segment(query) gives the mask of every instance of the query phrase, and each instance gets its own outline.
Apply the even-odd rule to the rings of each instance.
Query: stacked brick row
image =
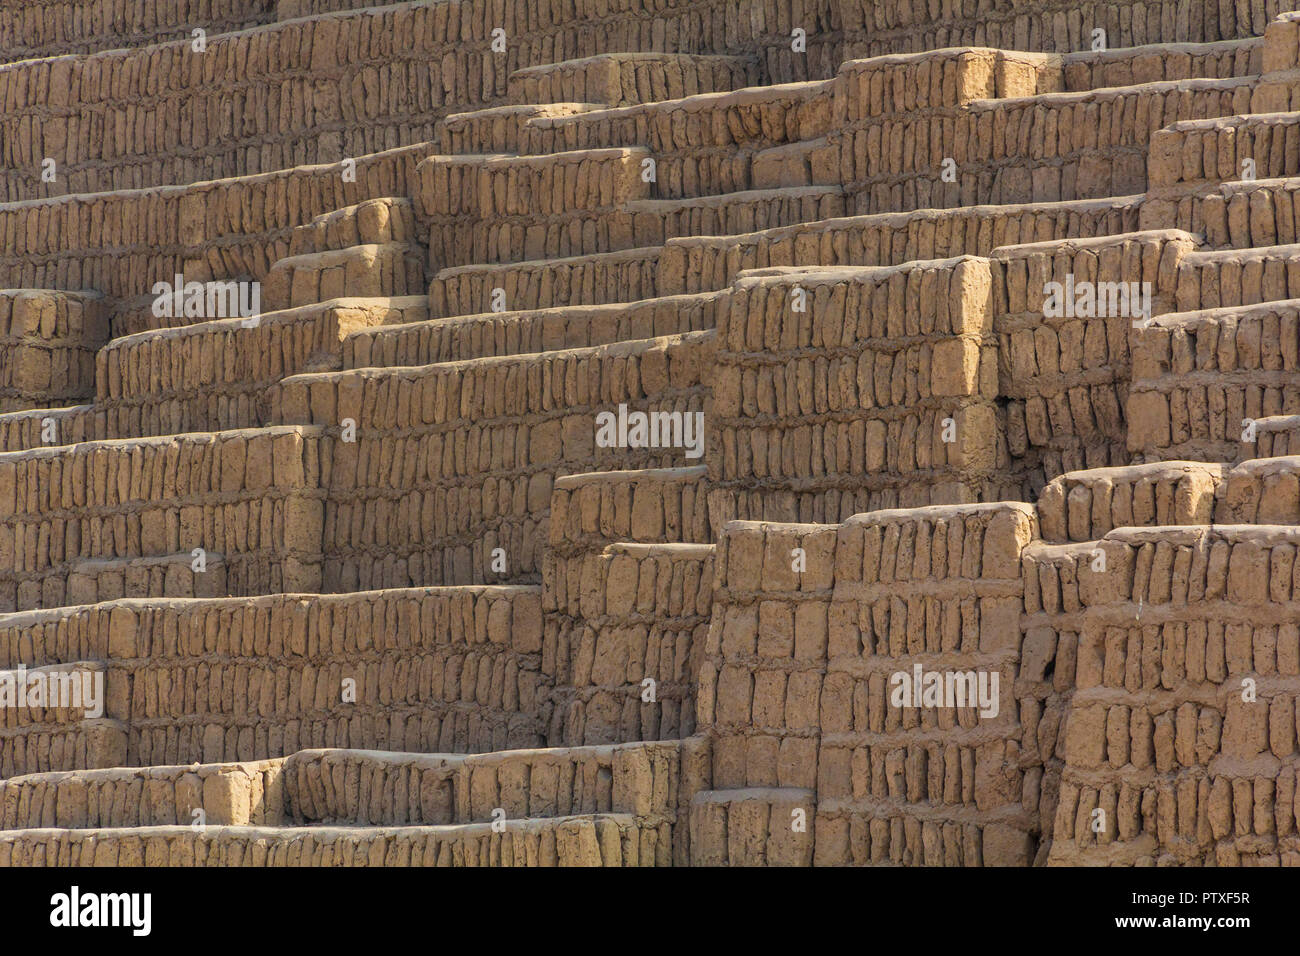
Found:
[[[991,339],[990,274],[988,260],[955,259],[877,268],[774,270],[747,275],[736,282],[719,331],[713,391],[711,486],[732,493],[728,517],[774,520],[836,521],[874,508],[974,501],[1000,496],[1002,487],[996,473],[1011,465],[998,438],[996,356]]]
[[[504,30],[509,44],[507,62],[511,70],[530,65],[556,63],[610,52],[711,53],[749,56],[757,61],[760,74],[775,83],[830,76],[844,58],[838,4],[829,0],[742,0],[722,5],[706,0],[511,0],[493,5],[464,2],[454,4],[452,19],[465,19],[476,35],[498,28]],[[372,0],[279,0],[279,20],[373,5]],[[791,48],[792,29],[805,30],[807,50],[795,53]]]
[[[649,866],[672,851],[657,846],[658,830],[643,831],[628,815],[599,815],[550,820],[508,822],[500,833],[489,823],[446,828],[408,827],[374,828],[212,827],[201,832],[189,826],[146,829],[53,830],[37,829],[0,833],[0,867],[68,866],[85,867],[205,867],[336,867],[584,866]]]
[[[1300,588],[1292,576],[1297,539],[1293,527],[1222,525],[1206,528],[1115,531],[1102,540],[1108,566],[1086,599],[1073,710],[1069,720],[1066,764],[1051,860],[1060,863],[1295,864],[1300,846],[1293,803],[1297,772],[1295,703],[1300,694],[1300,635],[1293,610]]]
[[[423,296],[385,299],[347,299],[262,314],[251,322],[239,317],[116,338],[97,354],[99,388],[93,414],[95,439],[178,434],[189,432],[257,427],[270,422],[269,389],[286,375],[339,368],[345,336],[358,329],[424,317],[428,313]]]
[[[720,800],[727,788],[780,788],[767,804],[794,799],[784,818],[773,811],[770,827],[789,828],[788,813],[797,809],[802,789],[815,863],[1028,864],[1033,858],[1043,763],[1019,744],[1023,688],[1015,681],[1019,655],[1020,551],[1033,535],[1033,512],[1024,505],[990,505],[875,512],[836,526],[730,523],[721,538],[714,620],[700,681],[700,716],[714,737],[713,785]],[[976,707],[894,706],[891,676],[897,671],[912,680],[912,664],[999,673],[997,714],[980,714]]]
[[[434,139],[437,120],[455,108],[504,100],[511,57],[492,55],[487,27],[464,22],[444,5],[413,4],[386,7],[373,14],[291,21],[258,30],[209,36],[201,53],[190,39],[80,57],[25,61],[0,69],[0,97],[7,105],[0,127],[4,144],[4,200],[195,182],[323,163]],[[41,180],[45,158],[55,160],[57,180]]]
[[[1119,2],[1052,0],[1025,6],[1002,0],[991,4],[973,0],[948,0],[920,9],[896,5],[886,0],[848,0],[840,5],[847,58],[975,45],[1007,49],[1071,52],[1090,48],[1093,29],[1104,29],[1109,48],[1189,42],[1206,42],[1262,35],[1270,22],[1285,5],[1277,0],[1263,0],[1227,7],[1184,0],[1123,0]]]
[[[292,231],[315,217],[368,198],[408,194],[416,162],[427,154],[427,145],[356,157],[355,182],[344,180],[342,165],[306,166],[245,178],[155,189],[85,195],[0,206],[0,272],[10,287],[80,290],[89,287],[117,300],[146,296],[143,308],[126,322],[119,316],[113,332],[118,335],[160,327],[150,308],[153,284],[184,274],[186,281],[240,277],[262,278],[274,263],[288,254]]]
[[[196,24],[213,34],[246,29],[272,22],[276,17],[276,0],[11,0],[0,7],[0,63],[147,45],[187,35]]]
[[[457,316],[493,311],[513,311],[637,301],[656,297],[660,289],[659,249],[631,249],[604,255],[541,260],[513,265],[455,267],[441,271],[429,282],[430,313],[435,316]]]
[[[69,572],[79,559],[164,556],[200,549],[224,556],[228,587],[236,594],[319,589],[323,469],[319,429],[290,427],[59,446],[0,455],[0,608],[10,610],[63,605]]]
[[[278,386],[274,404],[278,421],[320,424],[336,435],[347,419],[355,423],[355,441],[335,441],[326,488],[323,583],[326,590],[352,590],[435,582],[447,584],[537,580],[553,481],[558,475],[615,467],[666,466],[685,463],[683,447],[598,447],[596,415],[621,410],[687,415],[704,410],[704,378],[712,349],[712,331],[530,356],[509,356],[410,368],[362,370],[288,377]]]
[[[630,221],[620,210],[629,200],[648,197],[650,186],[641,166],[650,156],[644,148],[571,151],[544,156],[433,156],[418,165],[417,209],[429,235],[429,264],[434,271],[448,266],[574,256],[629,248],[633,245]]]
[[[1239,457],[1244,444],[1255,441],[1252,423],[1261,418],[1300,413],[1300,322],[1295,301],[1287,299],[1248,307],[1230,306],[1169,315],[1134,333],[1132,380],[1128,412],[1128,449],[1151,460],[1191,457],[1208,460],[1231,461]]]
[[[1007,407],[1007,442],[1012,455],[1023,460],[1039,484],[1065,471],[1126,463],[1128,430],[1125,415],[1130,375],[1129,342],[1134,326],[1171,309],[1180,264],[1194,246],[1196,237],[1172,231],[1123,234],[1094,239],[1060,240],[999,248],[994,253],[994,330],[998,337],[999,395],[1012,399]]]
[[[93,392],[95,352],[108,337],[108,309],[99,296],[50,292],[42,290],[2,290],[0,294],[0,412],[67,403],[86,397]]]
[[[988,255],[994,248],[1021,243],[1131,232],[1137,226],[1140,204],[1129,198],[1082,203],[960,208],[846,217],[779,227],[743,234],[703,233],[666,241],[661,254],[660,292],[692,292],[725,288],[744,270],[784,266],[878,266],[967,255]]]
[[[314,598],[281,594],[251,599],[156,599],[113,602],[67,610],[32,612],[0,622],[0,641],[9,660],[101,660],[107,673],[106,717],[116,722],[122,746],[112,766],[260,760],[312,747],[353,747],[402,751],[459,752],[525,747],[540,744],[542,726],[538,666],[541,632],[539,597],[535,588],[490,587],[374,592]]]
[[[628,52],[616,53],[521,69],[511,76],[508,89],[510,101],[517,104],[572,102],[620,106],[669,100],[706,93],[721,92],[754,85],[758,79],[755,61],[740,57]]]
[[[343,341],[343,366],[349,368],[376,366],[412,366],[493,356],[518,355],[579,348],[716,329],[718,309],[726,306],[726,293],[707,293],[695,295],[662,296],[637,302],[479,314],[412,322],[404,312],[402,322],[355,329]]]

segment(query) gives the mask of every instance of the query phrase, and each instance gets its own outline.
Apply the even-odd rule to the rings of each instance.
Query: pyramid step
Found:
[[[1152,133],[1149,148],[1149,182],[1152,200],[1175,200],[1180,196],[1208,192],[1220,184],[1245,178],[1241,157],[1254,161],[1253,176],[1259,180],[1300,175],[1300,159],[1293,150],[1284,149],[1284,144],[1295,137],[1300,115],[1293,112],[1276,112],[1247,105],[1231,114],[1173,122]],[[1285,106],[1272,109],[1290,109]]]
[[[700,791],[693,796],[690,809],[691,863],[698,866],[811,866],[813,861],[814,831],[811,822],[817,815],[818,797],[816,791],[790,787],[754,788]],[[805,823],[803,827],[795,826],[801,812]]]
[[[504,751],[471,755],[407,753],[339,749],[298,751],[284,762],[281,782],[288,821],[300,824],[369,825],[439,825],[489,823],[496,819],[540,819],[609,812],[634,814],[641,825],[673,827],[679,814],[682,742],[676,741]]]
[[[0,729],[0,777],[6,778],[26,774],[118,766],[127,759],[128,736],[125,724],[118,720],[102,717],[54,722],[27,723],[17,726]]]
[[[537,587],[486,586],[461,588],[420,588],[328,595],[276,594],[257,597],[121,599],[104,603],[0,615],[0,653],[12,668],[52,662],[102,661],[107,675],[107,716],[122,722],[111,760],[92,754],[94,763],[43,763],[45,724],[23,725],[8,732],[24,763],[2,774],[97,767],[263,760],[308,747],[363,747],[376,749],[463,752],[539,746],[546,707],[538,667],[543,632]],[[363,621],[383,621],[382,636],[370,630]],[[197,679],[206,691],[186,691]]]
[[[343,368],[413,366],[494,356],[516,355],[577,348],[705,330],[716,327],[716,311],[725,296],[724,292],[654,298],[634,302],[480,314],[362,328],[348,334],[343,343]]]
[[[511,74],[508,86],[510,99],[515,103],[576,102],[620,106],[675,99],[700,94],[735,90],[758,82],[758,62],[749,56],[647,53],[611,53],[521,69]]]
[[[89,559],[72,562],[69,568],[64,599],[68,605],[90,604],[124,598],[173,597],[197,597],[204,598],[228,596],[227,573],[223,557],[219,554],[186,552],[170,555],[124,558]]]
[[[548,552],[542,577],[548,650],[542,668],[553,684],[550,695],[552,709],[547,741],[554,746],[688,738],[696,730],[696,676],[705,647],[712,607],[715,545],[709,544],[617,542],[602,549],[561,556]]]
[[[527,123],[535,117],[564,116],[604,108],[601,104],[555,102],[549,103],[498,106],[448,115],[439,124],[439,153],[450,155],[514,153],[526,152],[521,146]]]
[[[651,185],[643,176],[643,163],[651,157],[644,148],[613,148],[559,152],[545,155],[464,155],[428,157],[417,166],[416,208],[422,225],[429,231],[429,265],[435,269],[464,265],[571,256],[621,250],[632,245],[630,227],[622,207],[629,200],[649,197]]]
[[[355,421],[356,441],[333,444],[326,508],[333,539],[326,542],[325,580],[328,591],[348,587],[346,569],[383,569],[382,587],[419,583],[466,584],[503,580],[490,555],[500,547],[508,557],[508,580],[522,583],[538,579],[552,483],[559,474],[622,466],[666,466],[684,461],[697,444],[707,387],[704,379],[714,344],[714,332],[707,331],[529,355],[500,356],[412,367],[358,369],[289,377],[278,385],[272,403],[281,422],[319,423],[333,432],[346,417]],[[627,431],[600,441],[598,416],[653,412],[664,429],[636,442]],[[396,441],[407,449],[400,468],[374,470],[361,465]],[[351,518],[383,501],[403,518],[381,522],[382,532]],[[413,580],[406,575],[421,566],[425,575]],[[387,545],[376,551],[380,534]]]
[[[557,479],[551,501],[550,542],[551,554],[567,556],[602,550],[607,545],[619,542],[676,542],[712,544],[715,539],[706,492],[707,465],[680,467],[605,471],[565,475]]]
[[[637,246],[657,245],[672,237],[731,235],[824,220],[845,215],[844,192],[839,186],[799,186],[745,191],[722,195],[673,200],[636,200],[626,204],[624,211],[631,219],[632,242]]]
[[[0,414],[0,453],[22,451],[52,445],[65,445],[94,439],[98,430],[95,423],[94,405],[85,404],[58,408],[38,409]]]
[[[489,311],[519,311],[571,306],[619,303],[651,298],[659,294],[658,268],[662,247],[650,247],[584,256],[529,261],[503,265],[472,265],[443,269],[436,274],[429,285],[430,313],[432,317],[471,315]]]
[[[237,763],[105,768],[24,774],[0,780],[0,829],[58,828],[77,829],[203,824],[283,824],[285,819],[282,782],[284,758]]]
[[[1037,507],[1043,540],[1050,543],[1094,541],[1116,527],[1209,524],[1213,519],[1216,492],[1225,479],[1226,466],[1182,461],[1165,461],[1137,465],[1072,471],[1054,478],[1040,493]]]
[[[909,261],[965,255],[989,255],[994,248],[1025,243],[1128,233],[1137,229],[1143,195],[1097,200],[1083,200],[1003,206],[972,206],[841,217],[768,228],[760,231],[729,235],[693,235],[667,239],[662,250],[660,288],[664,294],[726,288],[741,271],[776,266],[859,266],[896,265]]]
[[[1300,243],[1250,248],[1207,250],[1190,253],[1180,262],[1177,286],[1176,311],[1183,312],[1212,309],[1221,306],[1252,305],[1300,297]]]
[[[288,426],[52,446],[0,455],[0,531],[10,546],[0,552],[0,611],[58,607],[66,603],[69,573],[78,560],[174,554],[200,548],[223,555],[229,588],[236,594],[318,589],[322,524],[320,428]]]
[[[1264,458],[1300,455],[1300,414],[1294,415],[1265,416],[1256,420],[1256,440],[1253,444],[1243,441],[1242,458]]]
[[[105,301],[97,295],[30,289],[2,289],[0,293],[0,412],[24,410],[87,397],[92,393],[94,353],[108,337],[108,310]]]
[[[539,116],[526,120],[517,149],[521,153],[544,154],[576,149],[623,148],[634,144],[648,150],[655,161],[655,192],[659,198],[681,198],[734,192],[758,187],[751,168],[756,155],[774,147],[816,140],[831,129],[831,102],[835,79],[745,88],[643,104],[582,111],[563,116]]]
[[[0,866],[224,866],[288,867],[295,866],[652,866],[669,848],[659,846],[660,836],[654,828],[643,829],[627,814],[595,814],[539,820],[506,820],[503,825],[490,823],[424,827],[337,827],[209,826],[200,830],[189,825],[83,829],[36,829],[0,831]]]
[[[340,250],[359,245],[409,244],[416,241],[416,227],[412,200],[404,197],[384,197],[360,202],[313,218],[311,222],[296,228],[291,232],[289,256]]]
[[[1132,332],[1132,377],[1126,411],[1129,450],[1151,459],[1190,459],[1208,461],[1235,461],[1244,453],[1243,444],[1252,440],[1251,424],[1265,417],[1300,413],[1300,299],[1280,299],[1244,306],[1236,305],[1160,315]],[[1251,299],[1290,280],[1291,265],[1277,258],[1248,260],[1262,266],[1248,282],[1244,267],[1235,283]],[[1219,253],[1193,253],[1184,258],[1203,262]],[[1247,250],[1233,255],[1276,252],[1281,246],[1270,250]]]
[[[319,303],[337,298],[398,297],[419,294],[425,287],[424,257],[421,249],[412,243],[360,244],[346,248],[286,257],[278,261],[267,274],[262,294],[263,308],[272,311]]]
[[[1064,54],[1061,58],[1065,91],[1074,92],[1155,82],[1205,78],[1222,79],[1257,75],[1263,72],[1264,40],[1263,36],[1240,39],[1193,43],[1162,43],[1095,51],[1077,51]]]
[[[97,355],[97,396],[94,408],[94,438],[118,438],[259,427],[270,420],[269,389],[287,375],[340,368],[342,343],[351,332],[366,327],[427,319],[427,295],[392,297],[340,298],[269,312],[247,319],[228,319],[137,333],[112,340]]]

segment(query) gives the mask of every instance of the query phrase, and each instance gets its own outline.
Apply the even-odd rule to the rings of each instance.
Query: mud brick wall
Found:
[[[449,115],[438,123],[438,153],[449,155],[513,153],[523,152],[520,146],[528,120],[536,116],[568,115],[602,108],[599,104],[577,103],[536,103],[501,106]]]
[[[1093,239],[1075,239],[1004,247],[992,253],[994,313],[993,326],[998,342],[999,394],[1009,399],[1006,407],[1007,439],[1010,453],[1023,461],[1036,488],[1067,470],[1128,463],[1126,408],[1130,375],[1129,343],[1137,315],[1100,315],[1123,304],[1102,293],[1101,283],[1150,284],[1151,315],[1173,310],[1180,265],[1197,243],[1194,235],[1168,231],[1124,234]],[[1069,275],[1077,289],[1090,282],[1096,291],[1096,317],[1045,316],[1048,282],[1060,283],[1064,295]]]
[[[504,832],[494,832],[491,823],[432,831],[427,828],[319,828],[305,838],[300,828],[255,826],[197,831],[187,825],[152,829],[34,830],[0,833],[0,866],[169,867],[212,866],[286,867],[377,866],[651,866],[661,854],[656,830],[642,830],[628,814],[507,822]]]
[[[1245,116],[1228,114],[1215,119],[1193,119],[1169,123],[1151,134],[1148,162],[1149,203],[1143,215],[1181,221],[1199,211],[1192,198],[1204,195],[1214,196],[1220,185],[1244,179],[1244,160],[1254,160],[1256,180],[1294,176],[1300,172],[1300,126],[1292,113],[1257,110],[1235,110],[1261,114]],[[1215,235],[1221,235],[1224,216],[1219,199],[1212,199],[1202,212],[1207,228],[1217,227]]]
[[[492,309],[494,289],[504,290],[506,311],[541,309],[555,307],[631,302],[655,297],[658,293],[660,253],[658,249],[633,249],[594,258],[583,256],[496,267],[469,266],[443,270],[430,281],[429,292],[431,315],[438,317],[483,313]]]
[[[453,110],[503,100],[509,71],[490,54],[487,34],[466,36],[447,4],[392,5],[375,12],[292,21],[243,32],[209,35],[204,53],[195,52],[189,39],[140,48],[13,64],[0,69],[0,99],[7,105],[1,126],[7,172],[2,181],[4,200],[204,181],[315,163],[336,163],[350,157],[434,139],[437,119]],[[57,161],[57,183],[41,182],[42,159]]]
[[[700,720],[713,738],[714,787],[774,787],[811,789],[816,821],[813,860],[818,864],[915,863],[962,865],[1028,863],[1034,856],[1043,761],[1020,743],[1021,721],[1036,697],[1016,680],[1021,650],[1021,551],[1034,535],[1033,510],[1027,505],[999,504],[875,512],[837,526],[730,523],[719,540],[713,624],[700,679]],[[981,719],[971,710],[892,708],[887,683],[893,671],[910,671],[913,662],[932,669],[995,669],[1000,675],[1000,714]],[[806,549],[806,571],[791,570],[794,547]]]
[[[554,676],[549,742],[573,744],[689,736],[695,726],[696,677],[713,590],[713,535],[704,466],[569,475],[556,480],[552,496],[548,545],[543,558],[544,643],[543,671]],[[655,679],[655,702],[641,701],[644,678]]]
[[[646,52],[627,52],[524,68],[511,75],[508,88],[510,100],[517,104],[565,102],[602,104],[618,106],[675,99],[697,94],[727,91],[753,85],[758,82],[757,62],[743,57],[681,55]]]
[[[263,278],[274,262],[288,254],[292,230],[317,216],[364,199],[407,193],[414,167],[433,147],[419,145],[356,158],[356,183],[343,182],[339,164],[300,167],[252,177],[182,186],[6,204],[0,208],[0,278],[7,287],[98,291],[117,300],[145,297],[135,314],[115,317],[114,334],[121,335],[156,327],[161,323],[150,312],[154,282],[173,282],[175,274],[184,274],[187,280]]]
[[[20,451],[52,444],[69,444],[93,439],[95,431],[92,405],[79,405],[56,409],[46,409],[0,414],[0,452]],[[47,419],[54,422],[56,442],[51,443],[43,440],[44,423]]]
[[[422,252],[409,243],[355,245],[351,247],[288,257],[280,260],[267,273],[263,293],[265,305],[271,309],[285,309],[347,296],[364,297],[412,296],[426,289]]]
[[[1179,264],[1175,304],[1177,311],[1183,312],[1227,306],[1250,305],[1294,298],[1300,293],[1300,263],[1291,262],[1292,256],[1300,256],[1300,244],[1259,249],[1202,251],[1186,255]]]
[[[1225,466],[1184,462],[1163,462],[1153,464],[1091,469],[1066,473],[1055,478],[1042,490],[1036,506],[1043,540],[1052,543],[1096,541],[1115,528],[1210,524],[1214,516],[1217,492],[1225,480]]]
[[[726,305],[726,293],[717,292],[694,295],[666,296],[637,302],[472,315],[355,329],[343,341],[343,364],[347,369],[374,366],[411,366],[503,355],[518,355],[615,343],[717,328],[717,310]]]
[[[0,731],[0,771],[6,778],[23,775],[73,769],[111,767],[120,765],[126,758],[127,748],[126,734],[119,721],[104,718],[61,723],[29,724],[17,728]]]
[[[97,296],[72,295],[41,290],[0,290],[0,412],[63,404],[93,394],[95,350],[108,338],[109,321],[105,303]]]
[[[1244,443],[1240,457],[1244,458],[1253,457],[1260,458],[1295,455],[1300,454],[1300,416],[1273,416],[1260,419],[1257,423],[1256,443]]]
[[[1172,227],[1203,235],[1207,249],[1223,250],[1293,244],[1300,238],[1296,231],[1296,196],[1300,181],[1284,178],[1258,180],[1250,182],[1225,182],[1202,195],[1184,196],[1175,202],[1163,201],[1144,203],[1141,217],[1145,228]],[[1300,147],[1300,125],[1296,128],[1297,146]]]
[[[245,29],[274,21],[276,13],[276,0],[100,0],[9,0],[0,7],[0,63],[145,45],[190,34],[193,27],[201,27],[211,34]]]
[[[365,244],[409,243],[417,241],[417,226],[411,200],[403,197],[382,197],[353,204],[316,217],[308,224],[295,228],[291,236],[289,255],[313,253]]]
[[[660,255],[660,291],[693,292],[727,287],[742,270],[784,266],[881,266],[967,255],[986,255],[1003,245],[1128,232],[1137,227],[1140,202],[1124,198],[1062,204],[1046,203],[1018,206],[960,208],[842,217],[825,222],[810,222],[733,235],[700,234],[667,240]]]
[[[469,756],[393,754],[353,751],[300,751],[285,761],[284,806],[294,823],[385,826],[490,823],[496,810],[504,810],[506,820],[542,819],[580,814],[630,814],[651,840],[641,848],[659,865],[685,865],[687,846],[684,826],[677,827],[690,795],[689,761],[683,766],[681,741],[659,743],[570,749],[564,748]]]
[[[527,153],[549,153],[587,149],[621,148],[633,143],[647,149],[656,162],[655,198],[685,198],[755,189],[754,164],[764,151],[822,137],[830,129],[831,110],[828,95],[833,82],[800,83],[741,90],[648,104],[527,120],[519,148]],[[833,166],[827,166],[821,184],[830,183]]]
[[[1164,81],[1206,78],[1222,79],[1261,74],[1264,70],[1264,37],[1251,38],[1206,44],[1168,44],[1142,49],[1114,49],[1099,52],[1085,49],[1062,56],[1066,91],[1078,91]]]
[[[635,246],[656,245],[676,236],[728,236],[791,224],[817,221],[843,216],[845,210],[843,193],[835,186],[791,186],[776,194],[764,189],[702,199],[633,201],[625,209],[631,219],[632,241]]]
[[[713,614],[699,674],[697,717],[701,728],[712,740],[712,781],[715,788],[727,790],[747,787],[814,788],[817,782],[817,757],[821,731],[820,693],[826,672],[828,619],[834,575],[836,526],[783,524],[730,521],[720,532],[715,557],[715,587]],[[794,548],[805,549],[808,570],[800,575],[791,570]]]
[[[1146,328],[1133,330],[1133,380],[1127,409],[1129,450],[1150,460],[1178,458],[1231,462],[1241,454],[1245,420],[1300,412],[1300,313],[1292,300],[1242,308],[1237,306],[1181,313],[1160,318]]]
[[[324,590],[330,591],[436,583],[478,583],[504,580],[491,569],[493,549],[505,549],[507,581],[537,581],[553,480],[559,475],[603,468],[661,466],[685,463],[683,448],[601,448],[596,445],[596,414],[627,404],[631,411],[703,412],[714,333],[706,332],[531,356],[512,356],[392,370],[367,369],[285,379],[273,399],[278,422],[318,423],[335,435],[345,417],[356,422],[356,442],[335,442],[326,489]]]
[[[1009,0],[948,0],[922,8],[896,4],[887,0],[840,0],[839,10],[845,35],[845,58],[961,46],[980,45],[1005,49],[1068,53],[1089,48],[1093,28],[1104,28],[1110,48],[1139,46],[1145,44],[1213,41],[1263,35],[1268,24],[1286,5],[1279,0],[1260,0],[1227,6],[1198,4],[1185,0],[1123,0],[1119,2],[1052,0],[1025,5]]]
[[[711,544],[715,538],[712,509],[708,499],[707,466],[696,466],[571,474],[556,479],[550,505],[548,558],[580,558],[585,554],[602,552],[607,545],[618,542]],[[563,580],[557,570],[555,581]]]
[[[1083,612],[1076,694],[1068,725],[1067,755],[1051,863],[1080,863],[1228,865],[1296,863],[1298,849],[1294,797],[1297,773],[1295,701],[1300,694],[1300,634],[1294,622],[1297,585],[1292,576],[1297,539],[1293,528],[1220,525],[1212,528],[1115,531],[1103,540],[1108,565]],[[1246,693],[1245,678],[1254,681],[1254,694]],[[1104,823],[1099,834],[1090,825],[1095,818]]]
[[[1044,57],[982,49],[967,49],[852,61],[843,65],[833,84],[833,117],[828,138],[834,156],[831,167],[849,195],[849,210],[861,214],[909,209],[969,205],[984,201],[1023,202],[1032,198],[1026,195],[994,200],[975,195],[975,169],[988,163],[992,129],[991,121],[978,140],[970,136],[970,115],[961,108],[980,98],[1024,96],[1059,88],[1060,76]],[[956,160],[959,182],[940,183],[940,164],[947,155]]]
[[[0,781],[0,828],[7,830],[34,828],[84,828],[156,826],[188,826],[195,822],[194,809],[202,810],[207,825],[281,824],[284,820],[281,786],[283,761],[277,759],[237,764],[108,769],[86,772],[51,772]]]
[[[620,210],[629,200],[648,197],[651,186],[642,177],[642,161],[650,156],[645,149],[633,148],[558,153],[539,157],[487,156],[430,157],[417,166],[416,208],[429,236],[429,264],[432,271],[450,266],[572,256],[620,250],[633,246],[630,220]]]
[[[1290,525],[1300,523],[1300,458],[1292,457],[1244,461],[1226,471],[1222,490],[1215,508],[1215,521],[1224,524],[1247,524]]]
[[[543,671],[553,678],[551,723],[547,743],[576,745],[685,738],[695,730],[695,680],[712,606],[713,546],[705,544],[616,543],[598,551],[566,557],[548,557],[545,565],[546,619]]]
[[[217,554],[206,554],[203,570],[196,570],[190,552],[160,557],[99,559],[82,560],[74,564],[69,572],[64,599],[67,605],[89,604],[126,597],[222,597],[229,594],[224,558]]]
[[[170,555],[201,548],[224,556],[229,589],[237,595],[289,590],[319,590],[322,499],[320,429],[289,427],[258,431],[237,431],[63,446],[0,455],[0,609],[9,610],[57,606],[64,603],[68,572],[78,559]]]
[[[330,370],[341,366],[342,340],[356,329],[428,315],[423,296],[380,300],[345,299],[262,314],[252,328],[242,319],[221,320],[126,336],[113,340],[97,354],[96,438],[117,438],[256,427],[270,423],[269,388],[284,377],[301,372]]]
[[[462,19],[472,37],[486,36],[493,27],[505,29],[508,39],[507,53],[502,58],[511,72],[525,66],[555,63],[599,54],[624,52],[709,53],[747,55],[758,61],[760,76],[773,83],[831,76],[844,58],[838,0],[741,0],[725,4],[712,0],[612,0],[581,0],[575,3],[541,0],[514,0],[490,6],[467,2],[456,4],[453,19]],[[279,19],[368,6],[373,0],[279,0]],[[791,51],[791,30],[797,26],[807,31],[807,52]]]
[[[535,588],[489,587],[373,592],[315,597],[280,594],[242,599],[165,599],[127,600],[62,610],[29,612],[0,619],[0,650],[9,660],[103,659],[108,669],[108,714],[124,724],[130,745],[114,766],[266,759],[309,747],[353,747],[399,751],[458,752],[538,746],[545,718],[540,714],[538,663],[541,640],[540,598]],[[344,678],[355,680],[355,701],[344,700]]]
[[[1155,132],[1179,121],[1210,119],[1254,111],[1266,105],[1263,97],[1252,97],[1257,78],[1194,79],[1076,92],[1060,92],[1065,80],[1058,59],[995,50],[967,49],[854,61],[844,65],[836,81],[834,133],[828,139],[839,155],[840,175],[853,211],[861,214],[906,209],[1082,199],[1139,193],[1147,188],[1147,146]],[[954,182],[943,182],[944,159],[955,162]],[[1162,184],[1152,158],[1151,185]]]
[[[790,270],[776,269],[744,276],[732,286],[732,308],[721,316],[711,421],[710,484],[731,493],[726,518],[835,521],[875,508],[975,501],[1000,495],[1010,462],[998,437],[996,358],[991,332],[990,274],[987,260],[969,258],[910,263],[899,267]],[[806,291],[806,312],[794,312],[795,288]],[[945,418],[954,423],[953,442],[944,442]]]

